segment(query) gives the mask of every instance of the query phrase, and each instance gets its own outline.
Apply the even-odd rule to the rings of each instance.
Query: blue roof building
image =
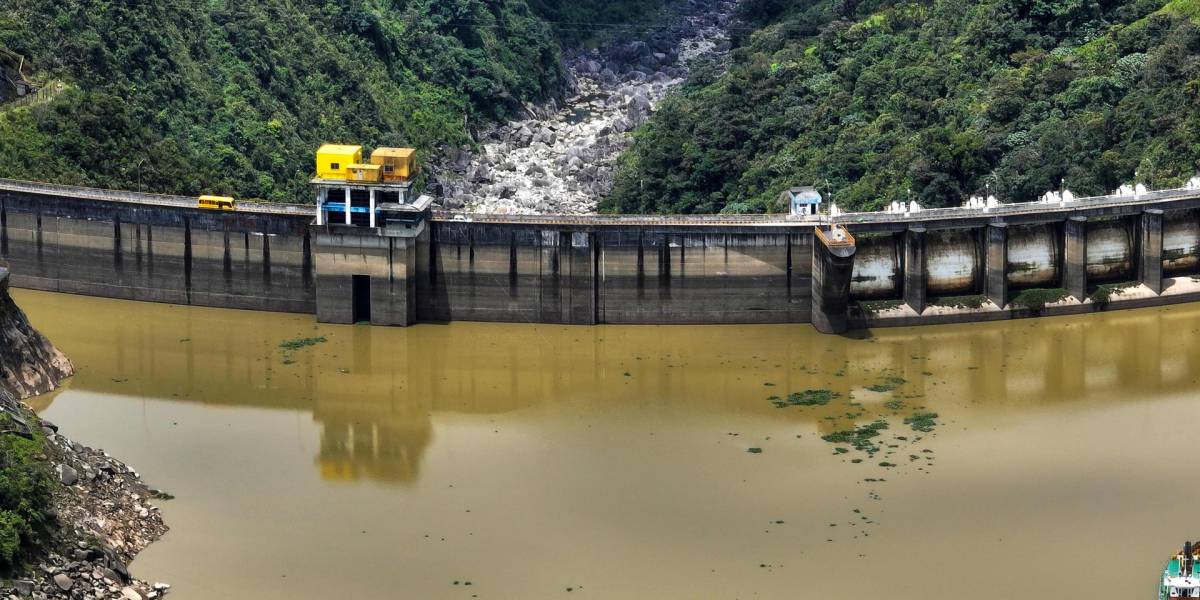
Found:
[[[802,216],[818,214],[820,206],[823,200],[821,195],[815,188],[807,186],[793,187],[781,193],[780,197],[780,201],[788,207],[789,211],[792,216]]]

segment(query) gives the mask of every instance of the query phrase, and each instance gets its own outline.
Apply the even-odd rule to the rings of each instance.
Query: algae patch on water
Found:
[[[890,392],[895,390],[902,385],[908,382],[903,378],[895,376],[889,376],[877,383],[867,387],[866,389],[873,392]]]
[[[936,420],[938,417],[938,413],[928,412],[918,412],[911,416],[904,419],[904,423],[910,425],[913,430],[923,432],[931,432],[937,424]]]
[[[778,408],[785,408],[795,406],[823,406],[828,404],[833,400],[840,397],[842,394],[825,389],[810,389],[802,392],[792,393],[785,398],[773,395],[767,399]]]
[[[824,441],[837,444],[850,444],[857,450],[873,454],[880,449],[872,440],[880,435],[880,431],[890,428],[888,422],[884,420],[878,420],[866,425],[860,426],[850,430],[839,431],[821,436]]]
[[[279,347],[284,351],[293,351],[316,345],[322,343],[327,342],[327,338],[322,336],[318,337],[297,338],[280,342]]]
[[[317,337],[305,337],[292,339],[283,341],[279,345],[283,358],[282,363],[286,365],[295,363],[292,354],[296,351],[319,344],[327,342],[327,338],[322,335]]]

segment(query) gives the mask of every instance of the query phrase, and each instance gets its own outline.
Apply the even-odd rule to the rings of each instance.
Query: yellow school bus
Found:
[[[232,197],[203,195],[198,198],[198,208],[216,210],[226,210],[230,211],[235,210],[235,201]]]

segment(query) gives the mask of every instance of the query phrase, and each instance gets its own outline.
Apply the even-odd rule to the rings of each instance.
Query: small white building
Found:
[[[822,195],[813,187],[804,186],[791,188],[781,193],[779,201],[787,206],[792,216],[806,216],[818,214],[822,203]]]

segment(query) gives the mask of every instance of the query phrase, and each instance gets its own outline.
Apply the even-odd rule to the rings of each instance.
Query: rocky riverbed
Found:
[[[527,118],[492,127],[481,132],[479,147],[452,150],[432,169],[435,175],[431,189],[445,209],[498,214],[585,214],[595,212],[599,200],[611,191],[617,159],[630,142],[630,132],[648,119],[659,102],[689,75],[689,65],[698,60],[722,60],[731,45],[726,31],[735,7],[734,0],[689,0],[675,5],[662,23],[637,40],[618,40],[596,50],[578,53],[567,59],[569,92],[565,100],[527,109]]]
[[[0,271],[0,436],[17,436],[41,445],[34,459],[51,472],[52,506],[42,512],[51,520],[40,543],[39,560],[28,565],[11,580],[0,582],[0,597],[9,600],[17,598],[91,600],[105,599],[146,600],[161,597],[170,588],[165,584],[150,584],[132,577],[127,566],[136,554],[168,530],[157,508],[149,503],[150,499],[170,497],[145,485],[137,473],[100,450],[91,449],[66,437],[51,423],[41,420],[18,400],[50,391],[74,373],[71,362],[32,326],[8,293],[4,268]],[[4,460],[19,460],[5,455]]]

